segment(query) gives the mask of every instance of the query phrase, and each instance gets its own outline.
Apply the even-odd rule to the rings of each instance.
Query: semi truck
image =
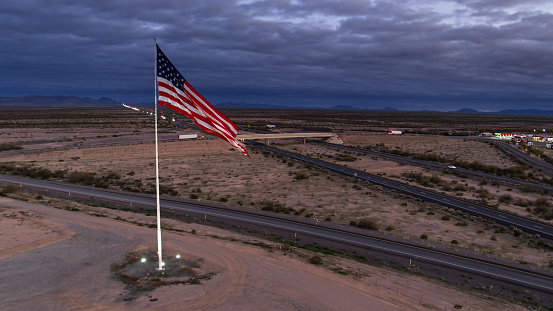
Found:
[[[198,134],[182,134],[184,135],[179,135],[178,140],[191,139],[196,139],[198,138]]]
[[[402,135],[403,133],[403,131],[401,130],[389,130],[389,135]]]

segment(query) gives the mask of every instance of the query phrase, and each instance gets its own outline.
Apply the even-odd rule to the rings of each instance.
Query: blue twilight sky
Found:
[[[0,2],[0,96],[51,95],[71,95],[96,98],[105,96],[130,104],[154,102],[154,38],[188,81],[213,104],[229,101],[291,106],[324,107],[343,105],[375,109],[389,106],[402,110],[454,110],[466,107],[486,111],[529,108],[553,109],[553,0],[221,0],[7,0]]]

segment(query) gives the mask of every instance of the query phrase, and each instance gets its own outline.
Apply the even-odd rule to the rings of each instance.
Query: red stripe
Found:
[[[162,105],[169,107],[187,116],[192,118],[201,129],[229,141],[234,141],[235,136],[234,133],[230,132],[228,128],[221,124],[222,129],[218,128],[218,127],[215,123],[221,123],[217,122],[213,122],[213,120],[205,117],[194,112],[187,113],[179,107],[173,105],[172,103],[168,102],[167,103],[163,102],[163,98],[161,98]],[[175,97],[173,94],[160,91],[160,96],[162,95],[174,101],[179,103],[184,106],[189,105],[199,110],[197,102],[194,100],[192,101],[182,96],[177,93],[175,88],[171,86],[171,88],[178,97]],[[217,132],[212,129],[205,127],[201,122],[207,123],[212,126],[216,129],[223,132],[221,133]],[[220,137],[222,136],[226,138]]]
[[[170,90],[172,92],[158,91],[160,105],[168,107],[188,117],[192,118],[198,127],[207,132],[230,143],[233,146],[249,157],[249,155],[243,147],[234,140],[238,129],[235,124],[217,110],[202,96],[187,82],[185,82],[187,88],[191,93],[186,90],[179,90],[185,94],[184,96],[178,92],[178,89],[171,84],[158,80],[158,87]],[[192,110],[187,111],[170,102],[173,101],[185,107],[194,108],[198,111],[197,113]],[[202,122],[207,124],[215,129],[207,128]]]
[[[238,129],[235,124],[230,121],[226,116],[222,114],[217,110],[200,94],[186,81],[185,82],[185,83],[196,96],[201,99],[201,100],[205,106],[209,107],[209,109],[215,113],[218,117],[224,120],[225,120],[237,133]]]

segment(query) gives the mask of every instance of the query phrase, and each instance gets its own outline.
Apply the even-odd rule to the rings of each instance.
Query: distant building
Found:
[[[524,143],[528,142],[528,139],[526,135],[514,135],[513,139],[518,143],[519,142],[524,142]]]
[[[538,142],[553,142],[553,137],[547,136],[543,136],[533,135],[532,140]]]
[[[495,134],[495,138],[500,139],[513,139],[519,133],[493,133]]]

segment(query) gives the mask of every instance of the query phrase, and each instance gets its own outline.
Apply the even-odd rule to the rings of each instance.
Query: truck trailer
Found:
[[[403,131],[399,130],[389,130],[389,135],[402,135],[403,133]]]
[[[198,134],[183,134],[185,135],[180,135],[178,136],[178,140],[191,139],[196,139],[198,138]]]

